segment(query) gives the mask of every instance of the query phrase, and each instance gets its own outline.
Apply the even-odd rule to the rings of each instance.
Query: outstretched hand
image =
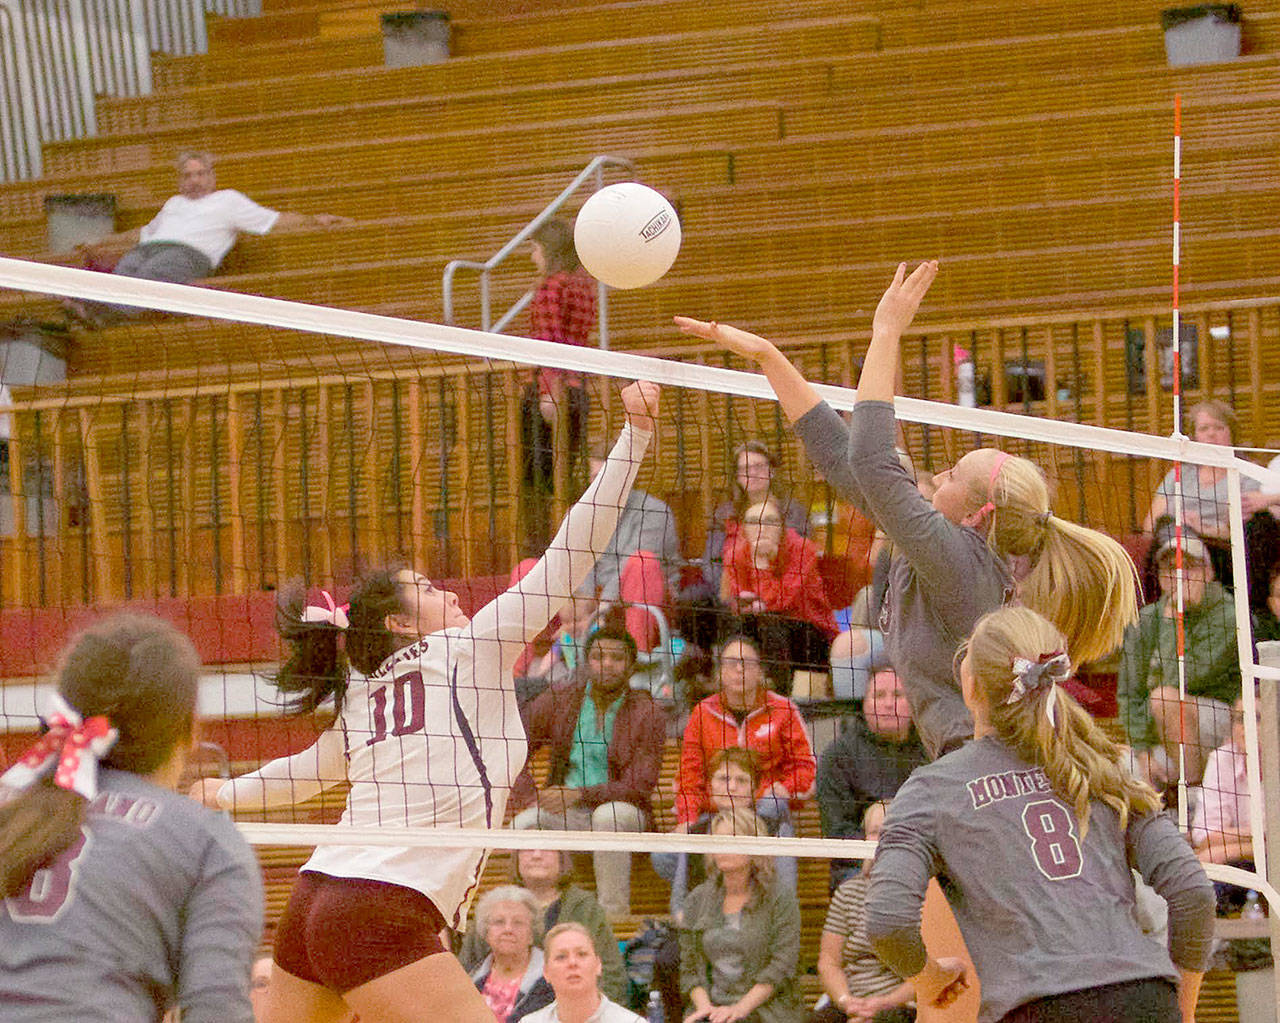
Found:
[[[681,331],[716,343],[734,353],[751,362],[757,362],[775,347],[766,339],[732,326],[711,321],[702,321],[682,316],[674,316],[673,321]]]
[[[629,422],[634,428],[652,433],[655,428],[655,420],[659,409],[660,387],[655,383],[647,381],[636,381],[624,388],[621,393],[622,402]]]
[[[892,282],[881,298],[873,317],[873,333],[885,332],[900,336],[912,322],[922,300],[938,272],[938,261],[932,260],[921,263],[908,277],[905,263],[899,264]]]

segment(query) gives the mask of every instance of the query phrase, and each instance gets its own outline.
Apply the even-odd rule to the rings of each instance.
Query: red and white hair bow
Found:
[[[304,608],[300,617],[303,622],[328,624],[340,629],[346,629],[349,625],[347,610],[349,605],[337,605],[329,592],[321,590],[321,595],[327,606],[309,605]]]
[[[118,732],[105,716],[95,716],[86,720],[59,695],[53,697],[54,710],[45,721],[47,732],[0,777],[0,784],[17,789],[25,789],[51,773],[55,784],[91,800],[97,796],[99,760],[109,752],[118,739]]]

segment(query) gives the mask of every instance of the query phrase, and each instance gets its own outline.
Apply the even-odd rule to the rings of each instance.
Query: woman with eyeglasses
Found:
[[[568,514],[546,553],[522,580],[470,618],[460,610],[457,597],[411,569],[376,572],[357,585],[348,608],[305,607],[299,599],[280,614],[279,629],[293,651],[275,681],[282,692],[295,696],[294,709],[308,712],[332,697],[339,717],[311,748],[225,783],[203,781],[197,795],[227,809],[297,804],[344,780],[351,783],[341,824],[351,826],[500,828],[511,786],[526,761],[526,744],[511,672],[526,645],[566,603],[608,543],[653,433],[659,388],[636,382],[621,392],[628,421],[601,471]],[[304,865],[278,928],[267,1018],[273,1021],[346,1021],[354,1010],[364,1022],[422,1019],[424,992],[432,992],[432,1020],[492,1023],[493,1013],[441,938],[442,931],[462,928],[485,862],[483,849],[353,845],[320,847]]]

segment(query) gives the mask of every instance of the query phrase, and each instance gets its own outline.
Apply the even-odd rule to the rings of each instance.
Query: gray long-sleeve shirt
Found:
[[[895,418],[891,402],[861,401],[855,406],[849,427],[831,407],[822,402],[794,424],[809,457],[836,491],[874,521],[894,544],[885,609],[887,620],[882,619],[887,653],[904,686],[918,733],[931,757],[937,757],[971,737],[974,725],[954,677],[953,658],[960,643],[968,637],[979,617],[1004,605],[1012,594],[1013,576],[1005,560],[997,555],[977,531],[950,521],[924,498],[898,459],[894,444]]]
[[[628,558],[640,551],[648,551],[658,558],[669,593],[675,593],[679,579],[681,555],[675,516],[667,503],[641,490],[633,488],[619,517],[616,529],[607,547],[579,589],[578,593],[593,593],[599,587],[601,599],[607,602],[617,602],[620,594],[620,577]],[[654,595],[652,603],[662,603],[661,595]]]
[[[1178,980],[1174,965],[1196,971],[1205,969],[1213,934],[1214,889],[1174,822],[1163,814],[1133,815],[1122,832],[1116,812],[1101,803],[1092,804],[1088,832],[1082,840],[1074,810],[1052,792],[1043,770],[1027,764],[995,737],[985,737],[915,771],[891,804],[877,852],[867,899],[867,930],[877,954],[901,976],[915,976],[927,962],[919,929],[928,878],[938,876],[958,922],[981,984],[980,1023],[997,1020],[1026,1001],[1083,988],[1157,977]],[[1169,949],[1144,935],[1134,915],[1135,894],[1132,867],[1169,903]]]
[[[64,1023],[68,1020],[159,1020],[169,1004],[181,1006],[184,1023],[252,1023],[248,976],[262,927],[261,874],[251,851],[229,818],[126,772],[103,770],[98,798],[88,807],[81,838],[46,869],[28,894],[0,903],[0,1015],[8,1023]]]

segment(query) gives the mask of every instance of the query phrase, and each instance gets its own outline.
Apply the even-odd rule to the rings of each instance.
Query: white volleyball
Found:
[[[575,247],[583,267],[594,277],[613,288],[634,289],[653,283],[670,269],[679,251],[682,235],[679,220],[671,203],[660,193],[638,182],[626,182],[603,187],[587,200],[577,217],[574,230]]]

